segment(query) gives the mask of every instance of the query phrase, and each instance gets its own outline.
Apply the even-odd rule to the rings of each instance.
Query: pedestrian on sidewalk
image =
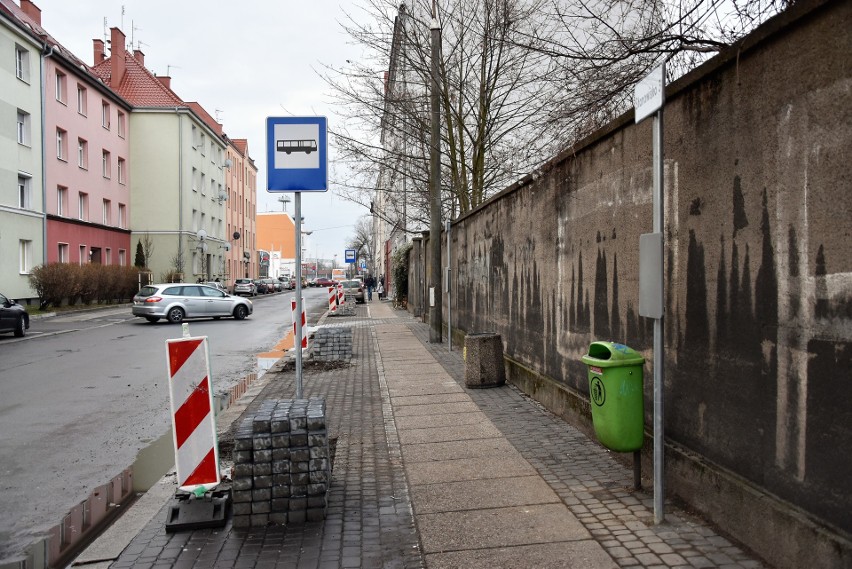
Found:
[[[381,300],[383,296],[384,292],[384,288],[382,282],[380,281],[378,285],[377,290],[378,298]]]
[[[365,284],[367,288],[367,300],[372,302],[372,296],[374,286],[375,288],[376,280],[370,273],[365,280]]]

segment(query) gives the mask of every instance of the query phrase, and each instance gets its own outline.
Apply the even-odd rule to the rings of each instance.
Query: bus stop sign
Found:
[[[267,192],[328,191],[327,147],[327,119],[323,117],[267,117]]]

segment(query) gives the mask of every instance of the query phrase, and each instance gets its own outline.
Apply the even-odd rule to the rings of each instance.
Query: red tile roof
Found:
[[[124,55],[126,67],[126,71],[120,85],[111,85],[111,57],[106,59],[93,68],[93,72],[133,105],[140,107],[185,107],[186,105],[173,91],[156,78],[154,74],[137,61],[131,53],[125,51]]]
[[[223,134],[222,125],[215,120],[198,102],[188,102],[187,104],[212,130],[221,136]]]

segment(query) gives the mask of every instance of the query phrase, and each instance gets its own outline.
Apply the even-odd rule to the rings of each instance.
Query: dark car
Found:
[[[15,336],[22,337],[26,334],[26,330],[29,329],[29,316],[24,307],[18,304],[13,300],[6,297],[0,293],[0,333],[7,332],[13,332]]]
[[[261,280],[266,284],[266,293],[273,293],[281,291],[277,286],[278,280],[271,278],[265,278]]]
[[[315,286],[320,287],[324,287],[337,286],[337,282],[325,277],[320,277],[315,280]]]
[[[255,286],[257,294],[266,294],[272,292],[269,288],[267,284],[264,279],[256,279],[253,281]]]

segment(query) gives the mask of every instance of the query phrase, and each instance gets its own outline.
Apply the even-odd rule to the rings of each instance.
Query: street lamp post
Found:
[[[431,26],[431,80],[430,84],[431,114],[430,187],[430,225],[429,258],[430,273],[429,318],[430,330],[429,339],[430,343],[442,343],[442,300],[441,247],[440,235],[441,231],[440,174],[440,108],[438,76],[441,39],[441,32],[434,0],[433,1]]]

